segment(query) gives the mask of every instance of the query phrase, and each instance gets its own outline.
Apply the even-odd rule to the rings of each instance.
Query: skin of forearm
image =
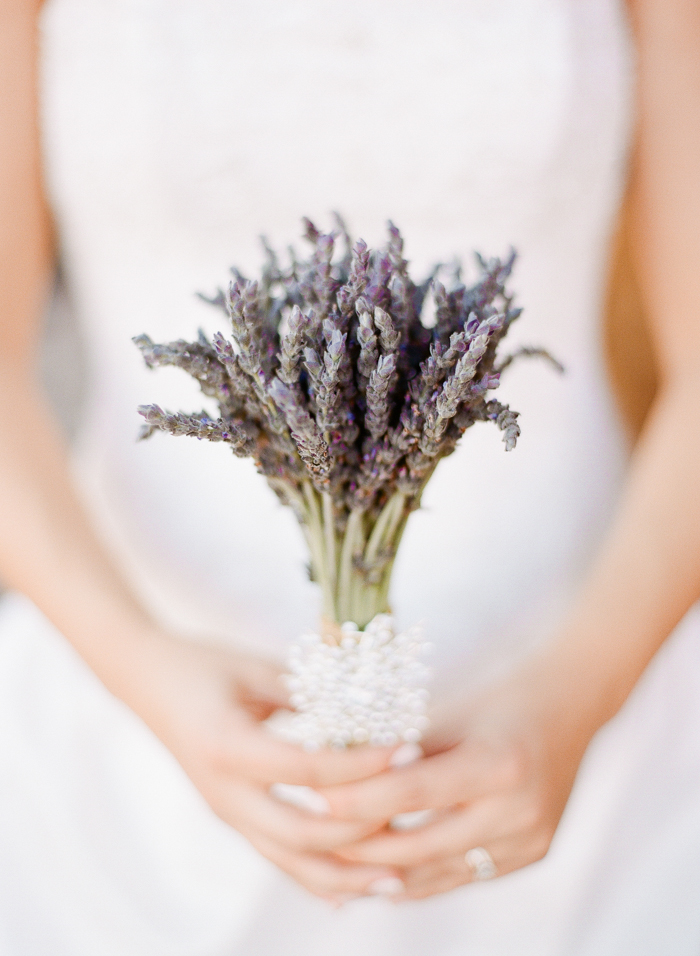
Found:
[[[632,169],[633,257],[661,375],[660,389],[633,455],[617,515],[561,638],[552,652],[553,667],[568,671],[567,693],[579,694],[599,724],[615,714],[652,656],[700,593],[700,451],[694,412],[700,405],[700,88],[700,8],[695,0],[631,0],[629,5],[638,52],[638,124]]]
[[[631,10],[637,40],[639,121],[632,174],[633,250],[637,277],[663,378],[670,385],[684,375],[695,376],[700,363],[700,5],[694,0],[633,0]]]
[[[615,714],[664,640],[700,595],[700,496],[700,445],[688,433],[688,410],[700,404],[700,373],[695,377],[687,376],[660,393],[636,449],[614,522],[559,639],[545,652],[553,677],[569,700],[590,717],[592,731]]]
[[[130,642],[149,629],[149,622],[104,554],[78,501],[71,482],[67,454],[34,376],[42,315],[53,266],[52,230],[42,191],[36,80],[38,3],[33,0],[0,0],[0,409],[0,579],[4,585],[26,593],[66,635],[100,675],[117,679]]]
[[[119,680],[120,660],[125,662],[132,645],[140,643],[153,626],[118,574],[97,539],[72,485],[67,455],[60,436],[40,393],[23,374],[16,375],[0,364],[0,406],[5,411],[0,421],[0,500],[12,505],[0,508],[0,578],[7,585],[28,595],[64,634],[101,677]]]
[[[30,366],[39,332],[38,318],[45,298],[53,257],[51,227],[43,196],[38,123],[38,101],[36,75],[37,47],[36,17],[40,4],[31,0],[0,0],[0,359],[15,368]]]

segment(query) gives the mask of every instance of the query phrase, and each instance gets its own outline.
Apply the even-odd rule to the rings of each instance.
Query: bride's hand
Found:
[[[569,795],[583,752],[600,722],[595,708],[579,707],[579,696],[549,668],[532,663],[513,676],[479,695],[458,718],[437,728],[424,744],[428,756],[403,770],[385,772],[365,781],[324,789],[335,819],[350,822],[375,822],[403,813],[429,809],[436,811],[434,821],[416,830],[399,832],[386,829],[337,852],[346,861],[391,865],[399,869],[406,889],[394,899],[417,899],[444,892],[473,880],[476,875],[464,856],[471,849],[484,847],[492,859],[499,876],[538,861],[546,854]]]
[[[344,821],[308,814],[277,801],[269,793],[270,785],[277,782],[318,787],[359,780],[386,769],[391,751],[364,747],[345,752],[329,751],[313,754],[275,739],[261,723],[272,711],[288,703],[275,665],[222,649],[183,642],[158,633],[143,644],[138,665],[131,670],[129,692],[120,694],[169,748],[214,811],[249,840],[265,856],[315,894],[338,901],[365,893],[373,882],[396,873],[393,867],[347,863],[330,856],[328,852],[357,840],[376,830],[376,825],[362,821]]]

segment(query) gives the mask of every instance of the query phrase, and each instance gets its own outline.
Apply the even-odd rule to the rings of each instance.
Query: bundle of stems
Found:
[[[267,259],[260,280],[249,281],[235,268],[229,289],[205,300],[225,311],[230,323],[230,336],[217,332],[210,341],[200,330],[198,340],[154,344],[146,334],[134,338],[149,367],[172,365],[186,370],[218,406],[218,415],[173,413],[151,404],[138,408],[146,422],[140,437],[147,437],[157,430],[227,443],[237,456],[250,457],[284,504],[293,507],[309,545],[311,577],[321,586],[327,640],[334,640],[341,622],[352,621],[361,629],[378,614],[388,612],[391,571],[407,520],[440,460],[452,453],[467,428],[479,421],[493,422],[501,430],[507,452],[514,448],[520,432],[517,413],[488,394],[498,387],[502,371],[521,355],[541,355],[555,362],[544,350],[527,348],[499,359],[496,350],[519,313],[505,287],[515,259],[514,251],[505,260],[476,258],[482,275],[474,285],[466,287],[455,264],[449,289],[439,280],[440,266],[418,284],[410,277],[399,230],[390,222],[387,247],[373,252],[361,239],[353,245],[338,216],[336,230],[326,235],[305,219],[311,255],[301,260],[292,249],[286,266],[264,240]],[[432,322],[425,321],[427,298],[432,298]]]

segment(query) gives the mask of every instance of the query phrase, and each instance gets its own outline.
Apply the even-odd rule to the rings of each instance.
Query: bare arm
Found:
[[[0,0],[0,410],[0,581],[28,596],[71,642],[111,691],[125,700],[163,740],[219,815],[242,832],[260,851],[318,895],[361,894],[372,881],[392,874],[392,868],[342,864],[324,852],[372,831],[373,827],[314,818],[278,803],[267,794],[270,783],[277,781],[310,785],[352,779],[386,768],[390,752],[368,748],[351,753],[307,754],[271,738],[258,721],[284,699],[275,667],[234,654],[181,642],[162,632],[138,604],[96,537],[72,485],[66,450],[37,382],[35,354],[53,259],[51,228],[42,189],[37,110],[37,0]]]
[[[651,656],[694,601],[700,597],[700,451],[695,414],[700,402],[700,8],[694,0],[633,0],[630,4],[637,41],[639,64],[638,108],[639,121],[632,179],[633,250],[660,371],[660,390],[635,450],[625,490],[615,522],[584,589],[567,640],[576,635],[581,655],[597,672],[600,659],[611,676],[602,704],[605,714],[615,713]]]
[[[456,722],[433,740],[434,755],[403,771],[325,791],[338,818],[368,819],[426,808],[452,808],[438,822],[409,834],[378,834],[340,853],[345,859],[391,864],[404,868],[407,898],[430,896],[469,881],[473,876],[463,854],[472,847],[487,847],[501,875],[541,858],[546,852],[570,792],[583,753],[595,731],[617,712],[655,652],[700,594],[700,444],[697,421],[700,404],[700,7],[695,0],[633,0],[631,7],[639,53],[638,130],[632,182],[634,251],[662,378],[658,394],[634,452],[617,514],[559,638],[505,681],[483,693]]]
[[[42,191],[36,89],[36,18],[40,4],[33,0],[0,4],[0,264],[0,406],[4,409],[0,421],[0,501],[0,577],[6,585],[26,593],[63,632],[115,690],[120,686],[119,664],[126,641],[143,639],[153,627],[133,598],[100,547],[79,504],[70,481],[65,448],[37,382],[35,357],[40,330],[40,321],[53,266],[53,246],[50,221]]]

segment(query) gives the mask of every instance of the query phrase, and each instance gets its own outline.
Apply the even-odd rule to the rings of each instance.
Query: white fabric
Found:
[[[612,512],[626,456],[601,367],[599,318],[607,243],[620,192],[630,125],[631,62],[627,32],[617,2],[566,0],[286,0],[51,0],[44,9],[43,110],[47,179],[60,233],[68,285],[90,357],[91,393],[75,470],[100,530],[149,606],[169,625],[192,635],[210,634],[275,653],[315,618],[319,599],[304,575],[302,536],[253,468],[216,446],[159,436],[136,445],[137,403],[199,409],[197,389],[176,369],[147,374],[129,338],[146,330],[156,341],[185,337],[220,320],[192,295],[222,285],[232,262],[251,272],[260,264],[255,237],[263,230],[278,247],[296,239],[303,213],[328,226],[328,210],[341,209],[355,234],[379,243],[388,216],[406,233],[408,255],[420,270],[454,255],[521,253],[512,284],[526,310],[512,341],[547,345],[568,367],[564,379],[533,363],[514,370],[502,387],[503,399],[522,412],[523,435],[517,451],[505,456],[495,429],[476,425],[454,457],[442,463],[403,542],[392,599],[402,623],[423,619],[437,647],[438,694],[451,680],[463,685],[556,628]],[[700,620],[691,614],[663,650],[620,715],[599,734],[588,753],[551,853],[542,863],[503,879],[404,907],[366,899],[335,914],[280,875],[210,813],[169,754],[122,705],[110,698],[65,642],[26,600],[11,596],[0,610],[0,952],[12,954],[171,956],[578,956],[689,956],[700,949]]]

